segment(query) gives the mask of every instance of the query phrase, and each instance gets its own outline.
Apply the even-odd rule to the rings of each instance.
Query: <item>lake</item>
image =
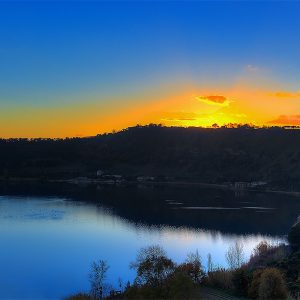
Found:
[[[236,193],[232,191],[207,189],[192,187],[77,187],[69,185],[1,184],[0,189],[0,232],[1,236],[0,259],[0,284],[1,298],[6,299],[20,298],[25,299],[59,299],[80,291],[89,291],[88,275],[91,263],[95,260],[102,259],[106,260],[110,266],[107,281],[117,288],[118,277],[125,283],[134,279],[134,271],[129,269],[129,263],[134,260],[137,252],[142,247],[155,244],[163,246],[169,256],[177,262],[183,262],[187,253],[198,249],[205,267],[208,253],[212,255],[214,265],[226,266],[225,253],[229,246],[236,241],[243,242],[246,259],[250,256],[253,247],[261,241],[266,240],[272,243],[284,242],[289,229],[300,213],[300,198],[285,195],[261,193]]]

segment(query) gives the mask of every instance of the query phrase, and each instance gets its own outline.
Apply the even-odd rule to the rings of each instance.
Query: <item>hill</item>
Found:
[[[195,180],[211,183],[218,183],[242,181],[265,181],[277,187],[300,189],[300,131],[295,129],[275,128],[255,128],[247,126],[241,126],[237,128],[197,128],[165,127],[157,125],[131,127],[115,133],[104,134],[93,137],[81,138],[53,139],[0,139],[0,176],[7,179],[12,178],[73,178],[79,176],[95,176],[97,169],[109,174],[120,174],[128,178],[133,178],[137,176],[154,176],[161,179],[170,178],[177,180]]]

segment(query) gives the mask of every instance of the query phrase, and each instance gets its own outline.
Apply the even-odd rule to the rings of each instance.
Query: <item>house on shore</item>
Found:
[[[151,176],[139,176],[138,178],[137,176],[137,181],[140,182],[145,182],[154,181],[155,179],[155,177]]]
[[[252,188],[257,188],[262,187],[268,184],[266,183],[268,182],[260,181],[254,181],[252,182],[236,182],[233,184],[233,188],[237,190],[240,190]]]

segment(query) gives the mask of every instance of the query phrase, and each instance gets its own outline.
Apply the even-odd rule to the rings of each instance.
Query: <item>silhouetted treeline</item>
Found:
[[[97,170],[102,170],[108,174],[120,174],[128,178],[136,176],[154,176],[158,178],[187,179],[215,183],[264,180],[276,186],[294,187],[298,184],[300,176],[300,131],[296,129],[272,128],[252,128],[248,126],[242,126],[238,128],[220,128],[216,129],[198,128],[166,127],[155,125],[130,127],[116,133],[106,134],[85,138],[51,139],[0,139],[0,176],[4,178],[19,177],[52,178],[70,178],[78,176],[94,176]]]

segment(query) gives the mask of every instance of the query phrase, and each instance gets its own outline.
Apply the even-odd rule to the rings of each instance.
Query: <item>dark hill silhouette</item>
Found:
[[[298,185],[300,177],[300,131],[295,129],[273,128],[254,128],[247,126],[241,126],[237,128],[220,128],[216,129],[200,128],[165,127],[158,125],[147,125],[128,128],[116,133],[104,134],[93,137],[81,138],[53,139],[0,139],[0,177],[5,178],[21,177],[50,178],[70,178],[78,176],[94,176],[99,168],[108,174],[121,174],[126,177],[132,177],[141,175],[154,176],[161,178],[171,177],[175,179],[195,180],[212,183],[219,183],[231,181],[250,181],[263,180],[271,183],[276,186],[294,187]]]

